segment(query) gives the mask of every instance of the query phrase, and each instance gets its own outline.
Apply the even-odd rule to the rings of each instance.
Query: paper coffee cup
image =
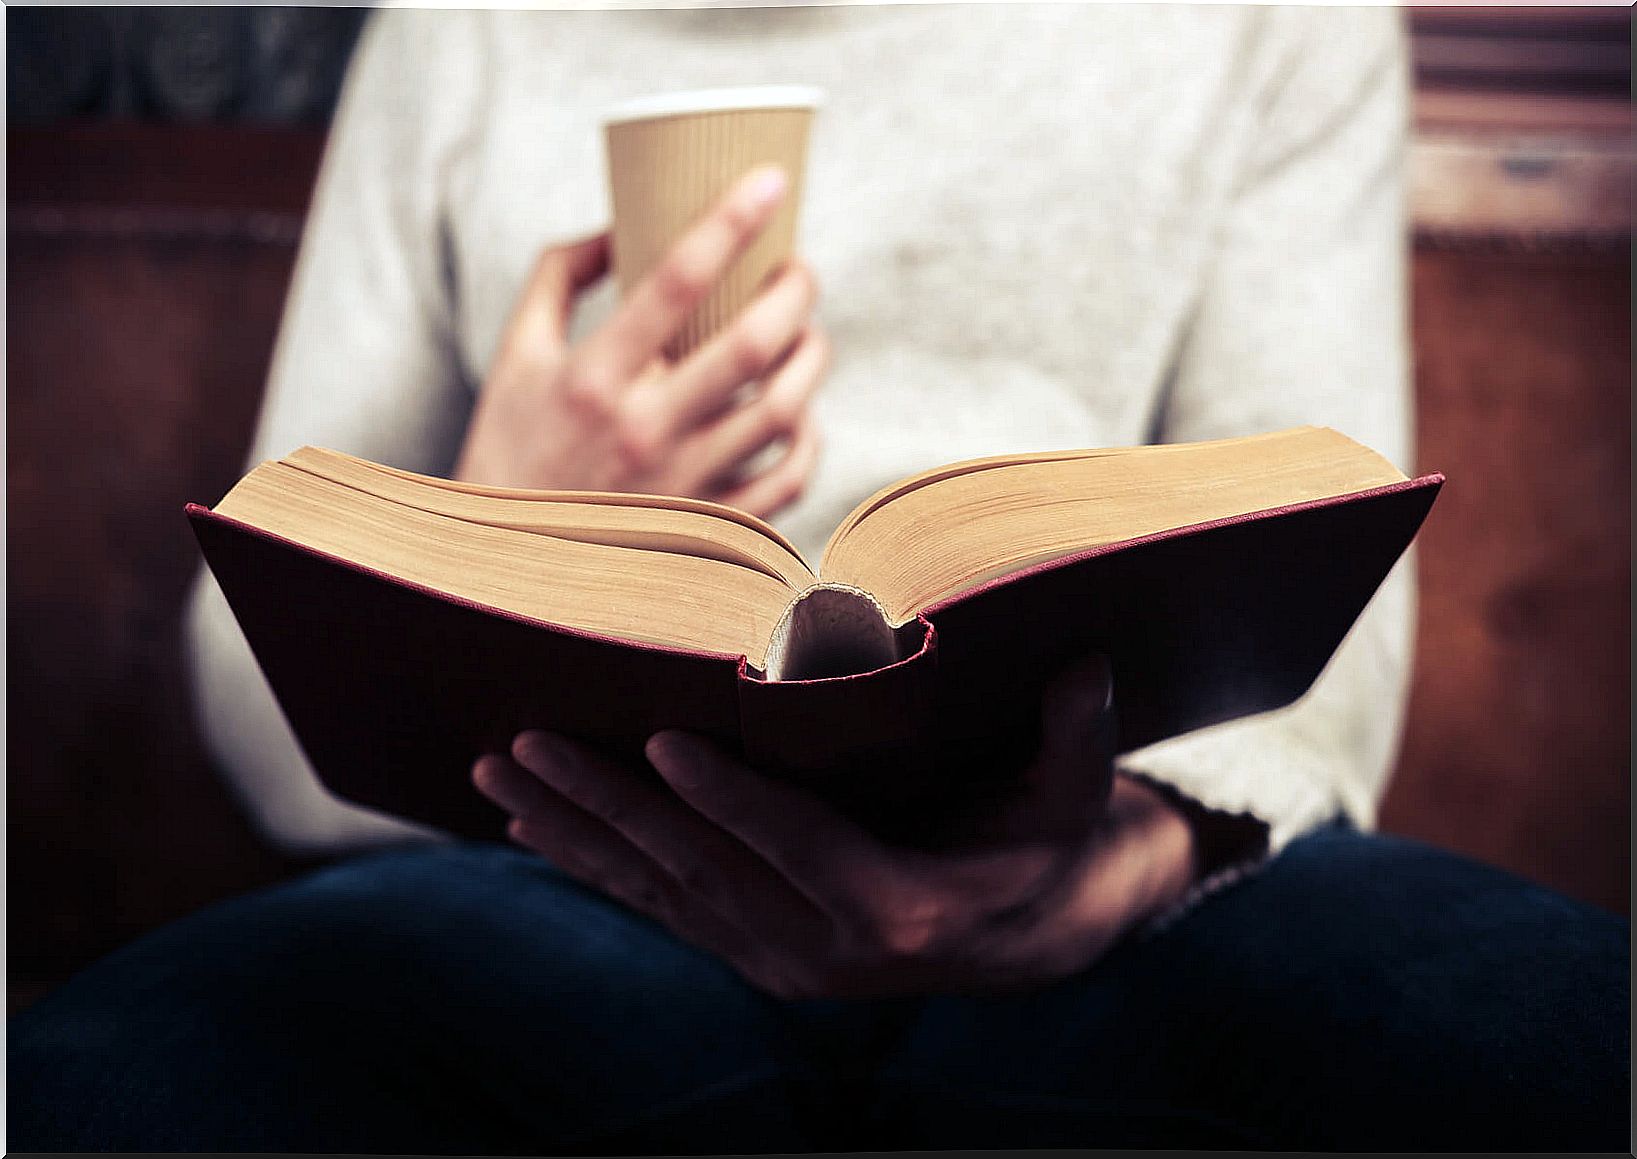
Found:
[[[823,97],[819,89],[803,86],[759,86],[670,93],[628,101],[605,112],[603,121],[613,208],[613,267],[621,296],[628,294],[680,236],[750,170],[769,163],[780,165],[788,179],[787,193],[774,218],[665,347],[667,357],[681,359],[728,323],[758,292],[768,274],[793,253],[811,120]]]

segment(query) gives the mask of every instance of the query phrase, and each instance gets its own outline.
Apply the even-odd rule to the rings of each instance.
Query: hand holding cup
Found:
[[[819,290],[810,268],[791,258],[730,323],[677,360],[664,352],[729,269],[764,232],[787,197],[788,179],[777,168],[763,167],[746,174],[666,251],[664,258],[635,283],[608,321],[573,347],[567,340],[568,322],[575,300],[609,271],[611,238],[608,233],[544,250],[512,316],[472,417],[454,473],[457,479],[501,486],[682,495],[728,504],[767,518],[799,496],[818,457],[818,432],[808,405],[830,362],[828,341],[812,317]],[[786,445],[784,455],[762,469],[745,469],[778,442]]]
[[[799,496],[817,459],[819,436],[808,405],[829,364],[829,343],[812,318],[818,291],[811,269],[793,255],[796,209],[815,92],[781,88],[686,94],[639,101],[613,111],[606,123],[616,223],[612,231],[543,251],[517,304],[470,421],[454,473],[457,479],[501,486],[682,495],[730,504],[757,516],[769,517]],[[566,336],[575,301],[613,267],[623,299],[610,320],[572,348]],[[775,445],[785,453],[768,463]]]
[[[770,164],[780,168],[789,182],[788,193],[762,232],[747,246],[666,345],[666,355],[679,361],[735,318],[774,272],[793,255],[811,123],[823,94],[806,86],[757,86],[664,94],[625,102],[605,114],[604,131],[614,223],[614,270],[622,294],[629,295],[678,238],[744,172]]]

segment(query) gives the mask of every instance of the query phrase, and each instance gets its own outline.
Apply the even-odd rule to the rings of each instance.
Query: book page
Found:
[[[589,542],[715,559],[760,571],[800,590],[814,582],[814,575],[794,547],[769,525],[731,507],[678,497],[501,488],[418,475],[322,448],[304,447],[280,461],[300,470],[409,507],[475,523]]]
[[[772,632],[794,594],[789,583],[762,570],[715,558],[589,541],[461,519],[383,498],[282,462],[268,462],[254,469],[213,509],[218,513],[359,566],[478,604],[564,626],[635,641],[746,657],[759,666]]]
[[[1291,504],[1353,493],[1404,480],[1405,476],[1383,457],[1329,428],[1304,427],[1270,434],[1210,442],[989,458],[930,471],[883,490],[860,506],[827,545],[819,573],[824,580],[866,588],[880,600],[893,624],[903,623],[919,611],[987,581],[1093,547]]]

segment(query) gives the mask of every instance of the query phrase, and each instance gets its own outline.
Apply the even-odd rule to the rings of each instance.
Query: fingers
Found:
[[[563,738],[531,730],[515,738],[512,758],[554,796],[559,796],[618,833],[695,900],[734,925],[747,930],[777,929],[818,937],[820,917],[812,905],[740,843],[705,820],[657,782],[645,781],[625,768]]]
[[[804,491],[816,465],[821,447],[821,437],[817,422],[810,410],[804,410],[792,435],[787,452],[777,463],[763,473],[723,493],[716,501],[735,507],[760,518],[768,518],[797,500]]]
[[[727,270],[770,222],[784,196],[787,180],[782,170],[766,165],[747,174],[675,244],[657,266],[636,285],[611,319],[581,345],[576,354],[571,390],[585,398],[607,400],[655,357]]]
[[[654,735],[645,749],[651,763],[688,805],[759,855],[792,886],[841,925],[857,925],[860,905],[872,898],[871,885],[895,873],[891,856],[875,839],[818,800],[743,767],[708,741],[674,730]]]
[[[777,277],[736,319],[678,367],[667,386],[664,420],[669,435],[678,436],[721,413],[744,385],[761,380],[791,356],[793,346],[806,335],[818,295],[818,283],[806,264],[793,260]]]
[[[793,437],[806,416],[807,408],[828,370],[831,355],[828,339],[818,327],[811,327],[801,334],[788,356],[767,381],[758,396],[695,433],[684,453],[696,464],[701,484],[728,489],[736,487],[742,482],[734,477],[736,469],[773,443]]]
[[[670,374],[650,374],[626,393],[619,408],[632,446],[647,450],[676,447],[680,486],[692,491],[703,488],[761,446],[792,431],[806,396],[817,386],[828,358],[828,345],[807,326],[817,294],[815,279],[801,263],[793,263],[735,322]],[[752,418],[761,426],[774,428],[745,450],[733,451],[733,439],[712,438],[716,425],[732,415],[742,444],[747,436],[745,412],[753,403],[729,410],[741,388],[771,373],[785,384],[775,397],[771,377],[758,398]],[[802,342],[822,344],[796,360]]]
[[[534,851],[571,876],[669,928],[678,936],[730,962],[754,961],[760,956],[749,934],[711,912],[615,832],[561,798],[553,806],[529,815],[514,817],[507,831],[512,840]],[[506,762],[512,771],[502,778],[533,780],[532,775],[514,763]]]
[[[504,754],[489,753],[482,756],[473,764],[472,777],[474,785],[481,793],[514,817],[527,817],[541,814],[561,805],[561,799]]]
[[[507,831],[512,840],[536,852],[573,877],[665,925],[683,939],[701,947],[753,974],[767,971],[766,956],[746,929],[722,918],[610,826],[551,789],[526,768],[503,754],[487,754],[474,764],[473,781],[482,793],[513,816]]]

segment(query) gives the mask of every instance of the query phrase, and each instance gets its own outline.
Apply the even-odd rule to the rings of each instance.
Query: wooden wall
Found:
[[[1384,827],[1472,854],[1624,913],[1629,908],[1630,500],[1630,263],[1621,255],[1576,252],[1498,252],[1425,249],[1415,256],[1414,281],[1420,467],[1444,471],[1449,481],[1420,538],[1421,604],[1413,691],[1401,758],[1381,816]]]
[[[182,676],[181,605],[199,558],[181,507],[218,497],[236,481],[248,444],[323,135],[314,130],[86,125],[8,133],[7,375],[9,992],[13,1009],[79,967],[149,928],[222,897],[277,879],[297,868],[262,847],[215,777],[194,731]]]
[[[1383,807],[1383,826],[1471,854],[1624,913],[1630,900],[1630,563],[1632,118],[1629,98],[1630,12],[1572,9],[1429,9],[1416,12],[1419,91],[1411,189],[1416,232],[1413,291],[1419,468],[1445,471],[1449,481],[1421,536],[1421,604],[1414,685],[1399,766]]]

